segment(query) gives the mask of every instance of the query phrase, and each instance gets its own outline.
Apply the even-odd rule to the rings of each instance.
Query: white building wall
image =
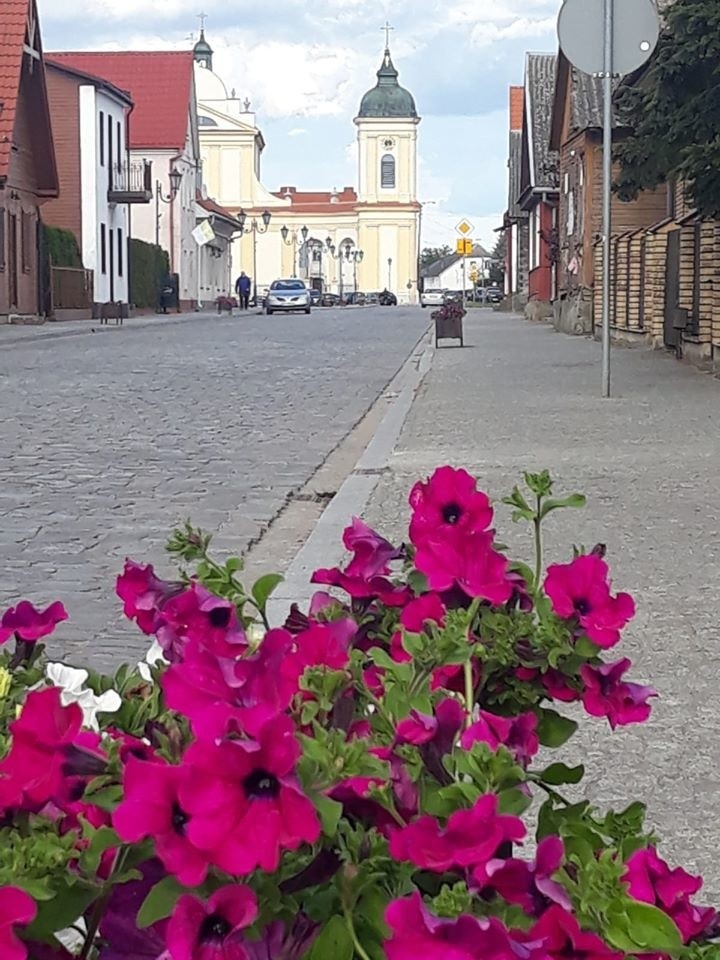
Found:
[[[81,191],[82,245],[83,265],[94,273],[94,299],[96,303],[115,301],[128,302],[128,232],[129,217],[127,205],[109,204],[108,197],[112,165],[126,162],[126,136],[125,105],[92,85],[84,85],[79,88]]]

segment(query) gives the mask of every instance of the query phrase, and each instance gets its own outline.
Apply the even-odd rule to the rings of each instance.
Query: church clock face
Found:
[[[388,138],[383,141],[383,147],[386,149],[393,149],[395,145],[395,141],[391,138]]]

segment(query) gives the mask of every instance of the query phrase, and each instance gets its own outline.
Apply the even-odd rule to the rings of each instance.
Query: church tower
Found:
[[[377,74],[377,85],[363,97],[357,119],[359,158],[359,199],[361,203],[414,203],[417,199],[417,128],[420,123],[413,96],[398,83],[399,74],[393,63],[388,43],[385,50],[382,64]]]
[[[418,202],[417,168],[418,130],[420,121],[413,96],[399,84],[399,75],[390,54],[388,24],[386,46],[376,85],[363,96],[355,122],[358,132],[358,245],[364,252],[360,273],[359,288],[369,292],[386,289],[396,294],[400,303],[418,303],[420,206]]]
[[[199,66],[207,69],[212,72],[213,66],[213,51],[205,37],[204,28],[202,28],[199,41],[195,45],[193,49],[194,60]]]

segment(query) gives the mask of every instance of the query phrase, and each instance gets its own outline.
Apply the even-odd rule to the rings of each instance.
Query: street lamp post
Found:
[[[273,215],[266,209],[261,216],[262,227],[255,216],[251,218],[249,226],[247,214],[242,210],[239,213],[237,218],[240,224],[240,235],[248,234],[252,234],[253,238],[253,274],[254,304],[257,308],[258,301],[257,292],[257,239],[258,235],[267,233]]]
[[[343,259],[350,262],[352,247],[349,241],[345,245],[341,244],[339,251],[333,242],[331,237],[326,238],[326,246],[329,253],[332,258],[337,261],[338,265],[339,291],[339,295],[341,304],[343,299]]]
[[[346,258],[353,263],[353,274],[354,292],[358,293],[357,286],[358,288],[357,273],[358,263],[362,262],[364,255],[364,251],[360,249],[350,249],[348,245],[346,249]]]
[[[167,197],[164,195],[161,182],[157,179],[155,192],[156,204],[155,245],[160,247],[160,238],[161,202],[168,205],[172,204],[179,192],[183,175],[182,171],[173,168],[169,173],[170,191]],[[172,260],[172,251],[169,252]]]
[[[297,252],[298,234],[302,237],[303,245],[307,242],[309,231],[307,226],[303,226],[300,231],[294,230],[290,237],[290,230],[285,224],[280,230],[283,242],[289,246],[293,246],[293,277],[297,276]]]
[[[392,292],[391,288],[392,286],[392,265],[393,261],[392,258],[388,258],[388,292]]]

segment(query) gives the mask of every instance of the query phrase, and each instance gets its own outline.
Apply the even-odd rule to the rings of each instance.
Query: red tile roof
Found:
[[[524,87],[520,86],[510,86],[510,130],[517,132],[522,130],[524,107]]]
[[[116,87],[129,92],[136,107],[130,117],[130,149],[167,149],[182,150],[186,142],[193,73],[193,55],[191,51],[162,51],[114,52],[94,51],[90,52],[56,53],[49,55],[52,60],[83,72],[105,79]]]
[[[274,192],[275,196],[284,199],[289,199],[292,206],[304,206],[310,204],[328,204],[333,203],[333,206],[344,203],[356,203],[358,198],[355,190],[351,187],[346,187],[340,192],[315,192],[299,191],[294,187],[283,187],[279,190]],[[333,196],[338,198],[333,202]]]
[[[28,0],[3,0],[2,12],[0,16],[0,179],[8,175],[18,98],[25,36],[28,13]]]
[[[211,198],[202,198],[201,194],[197,191],[196,196],[196,202],[206,211],[217,215],[240,226],[237,217],[224,207],[219,204]]]

